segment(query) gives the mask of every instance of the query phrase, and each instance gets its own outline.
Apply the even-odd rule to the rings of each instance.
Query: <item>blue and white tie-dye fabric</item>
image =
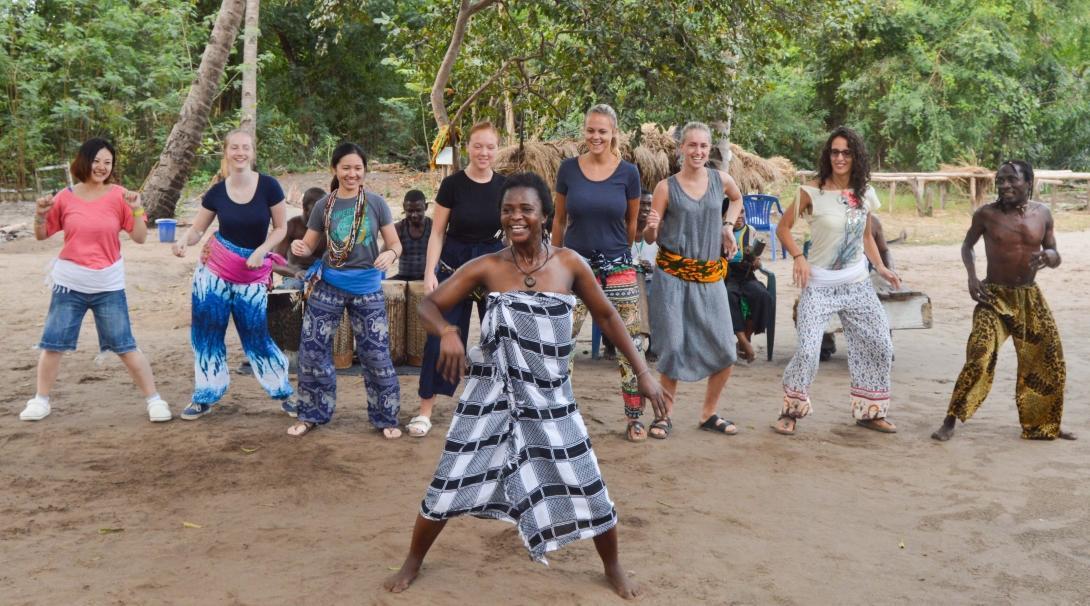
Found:
[[[199,404],[214,404],[222,398],[228,387],[230,379],[224,339],[229,319],[233,317],[244,351],[249,359],[255,376],[261,385],[272,398],[283,401],[294,393],[289,380],[287,359],[269,335],[267,323],[267,288],[265,284],[236,284],[228,282],[217,276],[203,264],[199,264],[194,275],[192,291],[192,310],[191,341],[194,353],[195,387],[192,402]]]

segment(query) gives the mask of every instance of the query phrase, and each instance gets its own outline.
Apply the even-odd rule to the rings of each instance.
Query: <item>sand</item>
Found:
[[[1059,234],[1065,265],[1038,276],[1060,324],[1068,361],[1066,428],[1083,435],[1078,443],[1021,441],[1013,399],[1015,358],[1009,343],[1002,353],[992,397],[949,444],[928,439],[940,422],[962,358],[972,310],[956,245],[895,247],[899,270],[909,284],[925,289],[934,302],[934,329],[897,332],[892,415],[901,432],[886,436],[853,426],[849,412],[847,366],[843,351],[822,366],[812,392],[816,411],[790,439],[768,430],[780,406],[780,376],[794,346],[789,262],[766,263],[779,276],[778,335],[773,362],[764,361],[764,337],[756,338],[759,361],[736,368],[719,410],[740,425],[740,436],[726,437],[696,430],[703,384],[682,384],[671,439],[634,444],[624,441],[616,365],[589,359],[582,344],[573,383],[620,518],[622,561],[644,588],[646,604],[1084,604],[1090,602],[1090,388],[1090,326],[1085,320],[1090,232]],[[96,364],[97,341],[88,315],[78,351],[65,357],[48,420],[23,423],[16,416],[34,389],[35,352],[50,296],[41,283],[46,263],[60,247],[59,237],[44,242],[22,239],[0,244],[0,313],[3,317],[0,417],[0,604],[615,604],[590,540],[550,554],[548,567],[530,561],[512,525],[466,518],[449,524],[408,594],[389,596],[380,583],[403,559],[416,511],[441,450],[453,403],[441,399],[431,437],[387,442],[366,421],[360,377],[340,377],[340,407],[332,424],[299,440],[284,435],[290,422],[264,395],[251,376],[234,375],[231,391],[214,413],[194,422],[149,423],[135,389],[115,357]],[[163,395],[179,413],[191,390],[192,359],[188,344],[189,282],[196,252],[181,261],[152,236],[144,246],[123,242],[135,336],[151,361]],[[417,411],[416,377],[402,376],[403,424]],[[233,367],[242,361],[237,336],[228,336]],[[29,216],[30,206],[8,205],[3,213]]]

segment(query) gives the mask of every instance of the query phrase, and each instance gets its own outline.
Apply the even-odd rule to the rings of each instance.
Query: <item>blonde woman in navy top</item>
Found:
[[[562,162],[557,175],[552,244],[573,249],[588,262],[607,297],[619,313],[640,352],[644,352],[645,342],[640,331],[639,296],[636,267],[631,257],[631,248],[635,238],[641,190],[639,172],[636,166],[621,159],[617,114],[608,104],[592,106],[585,116],[584,133],[586,152]],[[643,441],[647,435],[639,418],[645,408],[637,389],[637,377],[629,360],[620,354],[618,360],[621,373],[621,389],[625,414],[629,419],[627,438],[633,441]],[[578,334],[588,311],[581,301],[574,312],[573,336]]]

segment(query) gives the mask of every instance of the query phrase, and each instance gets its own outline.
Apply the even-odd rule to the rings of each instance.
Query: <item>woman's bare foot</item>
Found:
[[[625,599],[635,599],[641,595],[641,591],[637,583],[629,579],[619,562],[605,568],[605,573],[608,581],[618,595]]]
[[[412,583],[418,575],[420,567],[422,562],[406,559],[398,572],[386,578],[383,585],[387,591],[395,593],[400,593],[406,590]]]

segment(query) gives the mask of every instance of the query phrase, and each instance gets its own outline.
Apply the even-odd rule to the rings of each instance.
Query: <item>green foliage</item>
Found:
[[[120,173],[128,185],[138,184],[159,155],[160,145],[171,128],[193,70],[193,49],[206,34],[196,21],[192,3],[185,0],[96,1],[84,0],[54,0],[30,2],[21,0],[0,9],[0,164],[0,181],[24,186],[33,182],[33,170],[37,165],[67,163],[82,140],[97,135],[110,137],[118,147]]]
[[[503,125],[508,98],[525,137],[574,136],[581,127],[583,111],[597,101],[613,104],[626,130],[648,120],[668,125],[693,120],[733,120],[733,140],[763,155],[783,155],[807,168],[829,127],[845,123],[863,130],[878,167],[927,170],[948,162],[994,163],[1014,155],[1051,168],[1090,169],[1090,0],[778,0],[712,3],[699,0],[504,0],[473,16],[444,98],[451,115],[508,60],[508,68],[467,107],[461,126],[484,118]],[[158,157],[192,79],[220,3],[216,0],[10,0],[0,4],[0,184],[31,185],[35,167],[68,162],[81,140],[102,134],[115,140],[125,184],[136,187]],[[267,0],[262,4],[258,104],[259,162],[264,171],[313,169],[324,166],[333,145],[346,138],[360,142],[372,155],[422,167],[436,131],[428,95],[449,42],[459,3],[455,0]],[[194,181],[202,184],[217,168],[222,134],[239,123],[241,39],[200,149]]]

